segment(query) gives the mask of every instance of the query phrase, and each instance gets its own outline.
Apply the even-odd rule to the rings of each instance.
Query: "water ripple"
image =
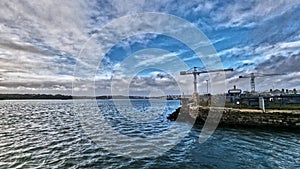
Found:
[[[188,135],[176,146],[158,157],[135,159],[113,154],[94,143],[82,128],[80,122],[77,117],[72,101],[0,101],[0,168],[119,168],[236,168],[300,168],[300,132],[281,131],[269,129],[264,130],[252,129],[219,128],[205,143],[201,144],[197,142],[200,132],[200,128],[193,128]],[[132,102],[138,110],[142,110],[147,114],[152,113],[150,122],[137,123],[136,121],[123,119],[124,117],[116,116],[118,112],[114,110],[109,101],[99,101],[99,107],[106,111],[106,119],[110,119],[110,124],[121,133],[128,135],[130,140],[122,140],[122,144],[131,147],[131,144],[125,144],[135,140],[141,137],[148,137],[169,129],[169,126],[175,124],[166,120],[166,115],[178,107],[178,102],[170,102],[162,114],[157,114],[155,106],[147,107],[148,103]],[[173,142],[168,141],[177,137],[171,133],[166,140],[158,139],[149,139],[149,141],[139,145],[134,153],[143,153],[147,152],[150,144],[155,145],[157,149],[166,147]],[[128,113],[125,117],[133,115],[130,108],[123,107]],[[101,135],[101,133],[95,131],[94,135]],[[117,145],[118,141],[112,139]],[[178,123],[177,125],[186,125]]]

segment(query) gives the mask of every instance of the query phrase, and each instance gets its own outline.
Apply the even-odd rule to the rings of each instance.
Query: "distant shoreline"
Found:
[[[54,95],[46,94],[0,94],[0,100],[38,100],[36,99],[41,100],[51,99],[60,100],[68,100],[73,99],[73,97],[69,95],[64,95],[58,94]]]
[[[101,99],[105,100],[110,99],[150,99],[162,99],[164,98],[162,97],[153,97],[135,96],[121,96],[123,95],[117,96],[95,96],[97,97],[89,96],[78,96],[64,95],[58,94],[54,95],[48,94],[0,94],[0,100],[63,100],[82,99]],[[167,100],[179,100],[178,98],[166,97],[163,99]]]

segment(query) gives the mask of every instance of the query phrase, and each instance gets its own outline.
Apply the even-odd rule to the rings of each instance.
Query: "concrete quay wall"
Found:
[[[181,117],[185,117],[188,115],[196,121],[196,124],[203,124],[206,120],[210,111],[209,119],[216,122],[220,119],[219,125],[242,126],[253,126],[262,127],[267,126],[271,127],[294,128],[300,128],[300,110],[268,110],[264,112],[260,110],[246,109],[221,108],[213,108],[197,106],[193,106],[187,105],[189,106],[184,106],[177,110],[177,114],[185,114],[187,115]],[[173,114],[173,118],[170,120],[176,120],[177,116]]]

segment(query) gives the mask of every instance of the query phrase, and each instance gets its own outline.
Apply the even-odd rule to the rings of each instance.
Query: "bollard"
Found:
[[[265,111],[265,107],[264,98],[263,97],[259,97],[259,107],[262,111],[263,110],[264,113]]]

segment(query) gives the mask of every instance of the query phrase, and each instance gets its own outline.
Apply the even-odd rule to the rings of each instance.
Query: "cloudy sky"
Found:
[[[119,23],[119,28],[113,28],[104,34],[98,33],[107,25],[125,16],[131,16],[137,13],[151,12],[174,15],[190,23],[203,32],[213,46],[224,68],[234,68],[235,72],[226,72],[226,91],[234,85],[243,90],[250,90],[250,79],[239,79],[238,75],[246,75],[250,73],[264,74],[275,73],[285,73],[285,75],[279,76],[256,78],[256,90],[263,91],[271,88],[300,89],[300,2],[293,0],[247,0],[229,1],[219,0],[211,1],[193,0],[189,1],[183,0],[94,0],[85,1],[81,0],[64,1],[60,0],[39,0],[21,1],[0,1],[0,93],[51,93],[72,94],[75,90],[76,94],[89,95],[95,91],[96,95],[112,94],[126,94],[126,90],[133,95],[154,95],[191,93],[193,76],[180,76],[179,72],[195,66],[206,68],[200,57],[207,56],[197,56],[193,50],[176,38],[161,34],[146,31],[142,34],[133,34],[113,43],[109,41],[119,29],[127,30],[131,28],[130,22]],[[211,75],[201,74],[198,79],[198,89],[200,93],[206,93],[206,80],[209,80],[209,90],[212,90],[211,85],[216,74]],[[107,52],[99,51],[104,45],[108,48]],[[88,68],[97,65],[96,72]],[[151,27],[151,21],[144,21],[147,25]],[[223,92],[223,88],[221,91],[209,91],[214,93]],[[169,26],[162,19],[162,25]],[[141,25],[140,30],[148,30]],[[170,31],[176,32],[176,27]],[[177,27],[185,28],[181,24]]]

